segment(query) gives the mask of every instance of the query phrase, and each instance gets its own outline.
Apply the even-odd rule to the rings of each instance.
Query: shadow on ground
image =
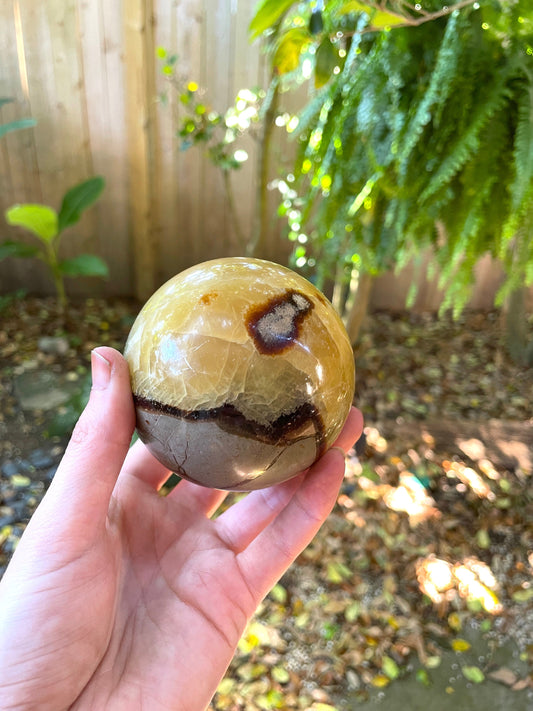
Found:
[[[373,691],[366,702],[358,701],[356,696],[343,698],[337,702],[339,709],[365,711],[533,711],[533,689],[514,690],[507,684],[527,675],[527,663],[521,660],[518,648],[508,639],[500,642],[493,637],[489,639],[472,625],[464,631],[464,636],[473,646],[465,653],[458,653],[451,650],[443,653],[439,666],[427,672],[421,666],[415,666],[405,677],[394,682],[385,689]],[[463,674],[464,668],[491,669],[500,681],[492,680],[490,670],[481,683],[470,682]]]

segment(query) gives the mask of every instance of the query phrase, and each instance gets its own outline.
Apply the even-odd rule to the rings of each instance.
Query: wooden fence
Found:
[[[110,265],[111,277],[108,282],[81,280],[69,285],[71,293],[148,296],[160,283],[182,269],[204,259],[243,252],[232,231],[220,173],[203,159],[197,149],[181,152],[175,136],[175,105],[164,105],[157,99],[166,84],[155,53],[159,45],[178,55],[178,73],[207,89],[207,102],[223,111],[241,88],[265,85],[265,67],[259,48],[248,44],[247,28],[257,0],[53,0],[0,0],[0,97],[13,97],[17,100],[0,110],[0,123],[29,115],[38,121],[35,128],[9,134],[0,141],[0,211],[17,202],[43,202],[59,208],[64,191],[93,174],[105,176],[107,186],[102,198],[64,238],[63,253],[66,258],[85,251],[101,255]],[[412,278],[421,284],[417,308],[434,309],[440,298],[435,286],[408,270],[395,279],[378,280],[371,299],[374,306],[393,308],[401,304]],[[19,260],[0,261],[0,293],[24,286],[35,293],[51,290],[42,266]],[[252,140],[246,148],[251,158],[235,177],[237,205],[245,231],[251,231],[255,189],[253,166],[255,150]],[[478,284],[472,304],[481,308],[490,307],[499,276],[497,268],[486,260],[479,265]],[[273,211],[268,256],[283,262],[289,250]],[[0,237],[21,236],[3,224]],[[280,142],[277,148],[280,162],[284,151]]]

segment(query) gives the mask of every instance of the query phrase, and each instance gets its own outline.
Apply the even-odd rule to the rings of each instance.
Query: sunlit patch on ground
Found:
[[[498,583],[489,566],[475,557],[470,557],[455,564],[431,555],[418,561],[416,567],[416,573],[420,589],[435,605],[440,605],[444,602],[451,603],[457,595],[470,602],[478,601],[484,610],[491,614],[499,614],[504,610],[497,596]]]

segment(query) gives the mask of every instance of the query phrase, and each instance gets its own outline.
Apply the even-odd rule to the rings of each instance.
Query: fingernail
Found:
[[[96,350],[91,351],[91,363],[92,385],[93,389],[101,390],[106,389],[109,383],[111,374],[111,363],[100,353]]]

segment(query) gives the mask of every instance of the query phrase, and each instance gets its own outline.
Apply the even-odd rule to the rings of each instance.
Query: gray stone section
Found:
[[[290,444],[274,445],[262,442],[248,436],[243,436],[225,431],[213,420],[191,421],[164,414],[150,412],[137,408],[137,425],[140,438],[145,442],[154,456],[172,471],[201,485],[218,489],[247,491],[266,487],[290,478],[311,465],[317,456],[316,435],[312,422],[296,433],[291,433]]]

